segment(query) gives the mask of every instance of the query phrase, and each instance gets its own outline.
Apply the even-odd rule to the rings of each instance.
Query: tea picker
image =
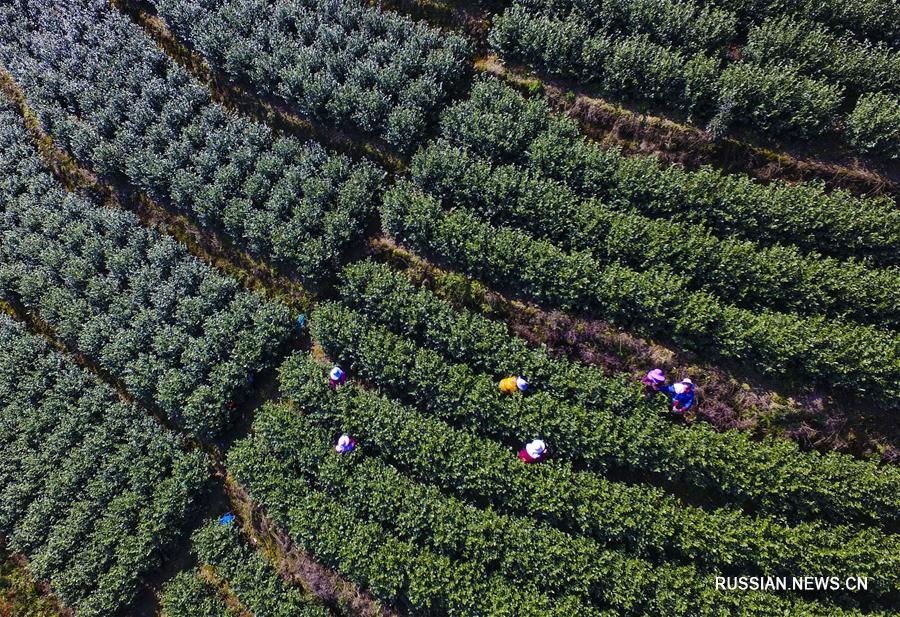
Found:
[[[522,392],[526,391],[529,385],[525,377],[521,376],[510,376],[501,380],[499,384],[499,389],[505,394],[513,394],[517,392]]]
[[[534,439],[523,447],[518,454],[518,458],[527,464],[535,463],[543,461],[546,457],[547,453],[547,448],[545,443],[539,439]]]
[[[684,416],[688,410],[692,408],[695,400],[695,394],[694,385],[691,379],[685,377],[681,382],[665,387],[660,390],[670,396],[672,400],[672,412],[680,416]]]
[[[344,371],[338,366],[334,366],[331,370],[329,374],[329,386],[332,390],[336,390],[337,386],[342,385],[346,382],[346,375]]]
[[[335,451],[340,454],[348,453],[353,451],[356,445],[356,441],[352,439],[349,435],[343,434],[338,440],[335,446]]]
[[[666,378],[664,373],[660,368],[655,368],[648,372],[642,380],[642,383],[645,387],[645,394],[649,395],[659,391],[665,382]]]

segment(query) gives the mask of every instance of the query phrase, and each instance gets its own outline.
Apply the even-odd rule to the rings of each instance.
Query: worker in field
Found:
[[[356,445],[356,441],[352,439],[349,435],[343,434],[338,440],[335,446],[335,451],[340,454],[348,453],[353,451]]]
[[[518,453],[518,458],[527,464],[541,462],[546,458],[547,452],[546,444],[541,439],[535,439],[525,445]]]
[[[521,376],[511,376],[501,380],[499,384],[499,389],[505,394],[513,394],[517,392],[523,392],[527,390],[529,385],[525,377]]]
[[[642,383],[645,387],[645,393],[648,397],[654,393],[659,392],[666,380],[664,372],[660,368],[655,368],[648,372],[642,380]]]
[[[691,411],[695,401],[695,395],[694,384],[690,378],[686,378],[679,382],[661,389],[661,391],[670,396],[672,400],[672,413],[684,418],[690,409]]]
[[[346,375],[344,371],[338,366],[334,366],[331,370],[329,374],[329,386],[332,390],[336,390],[339,385],[343,385],[346,381]]]

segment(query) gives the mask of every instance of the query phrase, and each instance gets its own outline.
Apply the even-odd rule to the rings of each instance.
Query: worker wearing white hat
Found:
[[[343,433],[335,446],[335,451],[341,454],[348,453],[352,451],[355,447],[356,443],[349,435]]]
[[[331,370],[329,374],[329,385],[333,390],[337,388],[337,386],[344,384],[346,380],[346,375],[344,371],[338,366],[334,366]]]
[[[524,448],[519,452],[518,457],[527,464],[543,461],[547,454],[547,448],[545,442],[539,439],[535,439],[526,444]]]
[[[672,397],[672,412],[682,416],[692,407],[695,401],[695,397],[694,384],[690,378],[685,378],[680,382],[669,386],[661,390]]]
[[[511,394],[518,392],[523,392],[527,390],[529,385],[528,382],[524,376],[511,376],[500,380],[499,387],[502,393]]]

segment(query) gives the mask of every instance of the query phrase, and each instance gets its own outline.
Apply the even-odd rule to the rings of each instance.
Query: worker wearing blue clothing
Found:
[[[670,396],[672,400],[672,412],[683,417],[693,406],[695,399],[695,395],[693,382],[689,378],[685,378],[681,382],[661,388],[660,391]]]

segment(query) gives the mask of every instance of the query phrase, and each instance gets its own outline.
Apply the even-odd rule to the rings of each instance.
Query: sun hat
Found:
[[[348,434],[343,434],[339,439],[335,447],[335,450],[340,453],[342,453],[348,450],[352,447],[352,441]]]
[[[676,394],[681,394],[685,392],[688,388],[688,386],[682,382],[683,383],[678,383],[674,384],[674,390]]]
[[[649,380],[658,383],[665,382],[665,374],[661,369],[657,368],[648,372],[646,376]]]
[[[538,458],[545,453],[546,449],[546,445],[543,441],[539,439],[535,439],[526,445],[525,449],[528,455],[534,458]]]
[[[521,391],[525,391],[528,387],[528,383],[525,377],[521,376],[516,378],[516,382],[517,388]]]
[[[341,379],[344,375],[344,371],[338,366],[334,366],[331,370],[329,375],[331,380],[337,381]]]

